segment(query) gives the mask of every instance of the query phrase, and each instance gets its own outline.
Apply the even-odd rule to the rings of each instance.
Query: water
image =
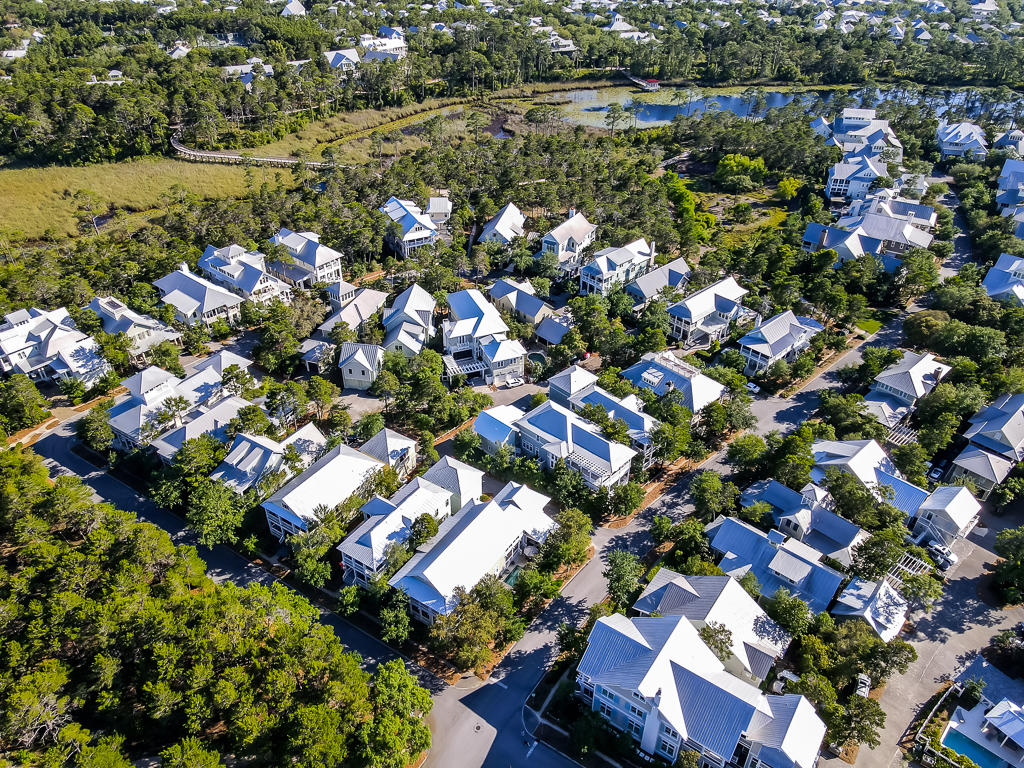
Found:
[[[527,355],[528,360],[542,365],[546,364],[546,359],[544,355],[538,352],[534,352]]]
[[[956,752],[972,760],[981,768],[1007,768],[1007,763],[953,728],[949,728],[942,739],[942,744]]]
[[[560,106],[564,119],[574,124],[604,128],[608,106],[615,102],[627,109],[637,98],[641,105],[636,116],[637,126],[652,127],[669,124],[676,115],[695,115],[712,111],[728,111],[741,117],[755,117],[798,101],[810,111],[816,107],[828,112],[828,104],[836,98],[838,91],[787,91],[751,89],[741,92],[708,90],[688,95],[683,88],[679,100],[674,97],[681,89],[665,88],[653,93],[642,93],[631,87],[588,89],[555,93],[547,97],[553,102],[570,102]],[[984,93],[976,90],[935,90],[927,92],[890,86],[884,89],[860,89],[849,92],[850,102],[847,106],[874,107],[888,101],[926,104],[940,116],[951,108],[963,109],[972,119],[987,111],[1009,118],[1024,109],[1024,97],[1020,96],[1002,102],[986,99]],[[632,126],[633,116],[626,113],[618,128]]]

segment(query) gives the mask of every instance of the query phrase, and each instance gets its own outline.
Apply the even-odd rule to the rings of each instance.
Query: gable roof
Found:
[[[841,594],[831,612],[836,616],[860,617],[886,642],[894,638],[902,628],[908,608],[908,603],[885,579],[875,582],[854,578]]]
[[[176,309],[184,316],[201,315],[225,307],[237,306],[243,302],[242,297],[230,292],[191,272],[183,262],[177,270],[155,281],[154,285],[161,291],[163,301]]]
[[[403,461],[407,455],[416,453],[416,441],[385,427],[360,446],[360,451],[386,464],[392,468]]]
[[[683,257],[679,257],[668,263],[652,270],[626,285],[624,290],[642,301],[652,300],[665,287],[678,288],[686,284],[692,271]]]
[[[971,443],[1000,454],[1016,462],[1024,460],[1024,394],[1004,394],[971,417],[964,435]]]
[[[420,231],[416,231],[416,227],[421,227],[431,233],[436,233],[437,229],[431,219],[423,213],[421,209],[414,202],[397,198],[392,196],[379,210],[399,226],[402,240],[422,238]]]
[[[364,344],[352,342],[343,342],[339,356],[338,369],[343,368],[350,363],[357,364],[369,371],[379,371],[384,354],[384,349],[378,345]]]
[[[875,381],[892,388],[914,399],[920,398],[929,392],[951,371],[951,367],[938,362],[932,353],[918,353],[907,350],[899,362],[883,370],[875,377]]]
[[[283,228],[269,239],[273,243],[283,245],[288,251],[292,258],[304,265],[307,271],[312,271],[319,267],[325,265],[344,257],[342,253],[319,242],[319,234],[312,232],[295,232],[287,228]]]
[[[444,321],[448,337],[470,336],[477,338],[490,335],[507,333],[508,328],[496,307],[486,301],[480,291],[474,288],[448,294],[449,311],[453,320]]]
[[[449,456],[443,456],[423,474],[423,478],[443,488],[462,499],[463,504],[472,499],[478,499],[482,493],[482,479],[484,475],[482,471]]]
[[[308,423],[281,442],[276,441],[268,437],[242,433],[237,435],[223,461],[211,475],[212,479],[222,482],[238,493],[242,493],[257,484],[264,475],[282,470],[285,449],[290,445],[294,446],[302,457],[305,464],[309,463],[326,444],[327,440],[314,424]]]
[[[693,321],[699,321],[713,312],[718,311],[726,314],[741,306],[741,299],[749,292],[740,286],[734,278],[729,276],[686,297],[669,308],[670,314]]]
[[[803,339],[809,335],[813,336],[823,330],[823,326],[812,318],[796,316],[790,309],[763,322],[739,340],[738,344],[742,347],[746,347],[772,358],[785,353],[792,349]]]
[[[645,389],[649,389],[661,397],[670,391],[678,391],[682,397],[683,405],[695,414],[708,404],[719,400],[725,393],[725,386],[700,372],[697,368],[682,361],[669,350],[659,352],[649,352],[644,354],[640,361],[621,372],[621,376],[636,386]]]
[[[591,236],[597,229],[597,225],[590,223],[582,213],[578,212],[552,229],[545,235],[545,239],[550,238],[563,247],[572,239],[579,244]]]
[[[382,314],[382,321],[386,329],[391,330],[396,323],[404,323],[409,322],[425,328],[431,326],[433,313],[436,307],[436,303],[433,297],[424,289],[414,282],[398,296],[390,308],[384,310]]]
[[[510,243],[514,238],[524,236],[524,229],[525,217],[517,206],[510,202],[500,209],[498,213],[485,224],[478,239],[479,242],[489,241],[497,238],[506,243]]]

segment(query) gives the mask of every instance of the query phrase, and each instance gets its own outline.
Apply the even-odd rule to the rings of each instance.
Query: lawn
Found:
[[[58,235],[77,232],[74,197],[78,190],[90,190],[106,202],[131,211],[147,211],[160,205],[161,196],[177,183],[202,198],[218,198],[240,193],[244,188],[244,169],[239,166],[194,163],[164,158],[147,158],[129,162],[73,167],[14,168],[0,169],[0,226],[0,230],[23,233],[27,238],[39,238],[49,229]],[[277,169],[255,168],[256,182],[273,181],[276,173],[288,173]]]
[[[871,316],[857,321],[856,326],[869,335],[874,334],[882,327],[885,318],[881,313],[873,312]]]

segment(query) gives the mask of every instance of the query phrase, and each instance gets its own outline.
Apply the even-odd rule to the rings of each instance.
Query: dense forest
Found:
[[[316,4],[304,18],[281,18],[277,7],[251,1],[230,12],[215,5],[179,3],[177,11],[158,14],[153,6],[124,2],[59,2],[45,5],[27,0],[14,0],[6,8],[21,26],[6,31],[0,47],[13,47],[33,29],[46,35],[5,68],[8,78],[0,79],[0,154],[31,162],[88,163],[166,152],[176,125],[187,140],[206,146],[254,146],[296,129],[303,121],[343,110],[407,104],[434,96],[473,95],[529,83],[608,75],[603,70],[622,67],[642,76],[706,85],[770,82],[816,85],[906,81],[935,86],[1019,86],[1024,68],[1024,45],[988,30],[984,44],[972,45],[937,38],[927,47],[909,41],[898,44],[862,25],[849,34],[813,31],[810,7],[786,18],[785,24],[771,25],[749,12],[729,23],[713,23],[709,13],[693,7],[620,7],[635,25],[657,24],[658,44],[638,44],[601,30],[604,20],[593,20],[538,2],[527,2],[500,19],[474,8],[427,13],[392,1],[378,9],[389,16],[333,13]],[[359,34],[374,34],[383,19],[399,18],[410,34],[407,60],[365,63],[354,78],[330,70],[322,52],[354,44]],[[248,86],[223,76],[221,66],[240,64],[255,55],[274,68],[274,76],[258,77]],[[539,17],[576,42],[577,50],[571,55],[553,53],[546,40],[526,24],[530,17]],[[185,58],[170,58],[168,50],[178,40],[195,47]],[[112,68],[124,74],[116,85],[102,84]],[[435,32],[429,23],[442,19],[451,30]],[[956,22],[952,13],[939,15],[936,20]],[[1011,21],[1004,11],[996,21]],[[299,68],[288,61],[307,61]]]
[[[347,652],[310,602],[284,587],[214,585],[193,547],[175,546],[166,533],[108,504],[91,502],[90,490],[77,478],[63,477],[51,483],[41,460],[28,450],[10,449],[0,455],[0,635],[0,751],[21,766],[131,766],[130,760],[158,755],[163,766],[219,766],[227,754],[255,765],[403,767],[430,744],[430,735],[423,721],[432,701],[400,661],[386,663],[371,674],[363,670],[358,655]]]

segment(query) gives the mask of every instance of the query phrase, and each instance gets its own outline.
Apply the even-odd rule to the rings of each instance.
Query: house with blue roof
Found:
[[[693,413],[695,420],[703,408],[711,403],[721,400],[726,392],[726,386],[705,375],[696,367],[682,361],[670,349],[659,352],[649,352],[644,354],[639,361],[621,372],[622,377],[638,388],[650,390],[659,397],[671,393],[678,393],[681,404]]]
[[[487,302],[477,288],[448,293],[449,319],[442,322],[445,376],[450,380],[459,375],[470,377],[480,375],[490,384],[501,385],[511,378],[523,377],[525,369],[526,350],[518,340],[508,338],[508,327],[495,306]]]
[[[653,267],[656,253],[654,243],[649,244],[642,238],[622,246],[606,248],[596,253],[595,258],[580,270],[580,295],[596,293],[606,297],[615,285],[624,285],[645,274]]]
[[[573,326],[572,317],[567,314],[544,317],[536,328],[535,333],[537,340],[548,346],[556,345],[561,343],[565,335]]]
[[[774,480],[764,480],[751,485],[741,494],[740,501],[743,506],[750,506],[759,502],[767,503],[772,509],[773,522],[780,531],[809,546],[824,555],[845,565],[851,564],[854,549],[869,536],[863,529],[832,511],[832,497],[821,488],[811,483],[799,493]]]
[[[627,283],[624,290],[635,299],[634,312],[640,313],[647,305],[666,289],[683,290],[691,275],[691,268],[682,256],[672,261],[654,269]]]
[[[535,291],[528,279],[518,282],[510,278],[503,278],[495,282],[488,291],[489,299],[499,310],[507,312],[535,326],[542,322],[545,318],[555,315],[552,307],[535,295]]]
[[[416,249],[433,244],[438,235],[437,225],[412,201],[391,197],[379,210],[391,220],[392,225],[385,234],[385,238],[393,250],[406,258]]]
[[[765,533],[738,519],[720,517],[707,526],[706,530],[711,540],[711,548],[720,556],[719,567],[728,575],[739,578],[749,572],[755,575],[762,595],[769,598],[780,588],[784,588],[804,601],[815,614],[825,612],[845,578],[842,574],[821,562],[823,554],[809,546],[776,530]]]

